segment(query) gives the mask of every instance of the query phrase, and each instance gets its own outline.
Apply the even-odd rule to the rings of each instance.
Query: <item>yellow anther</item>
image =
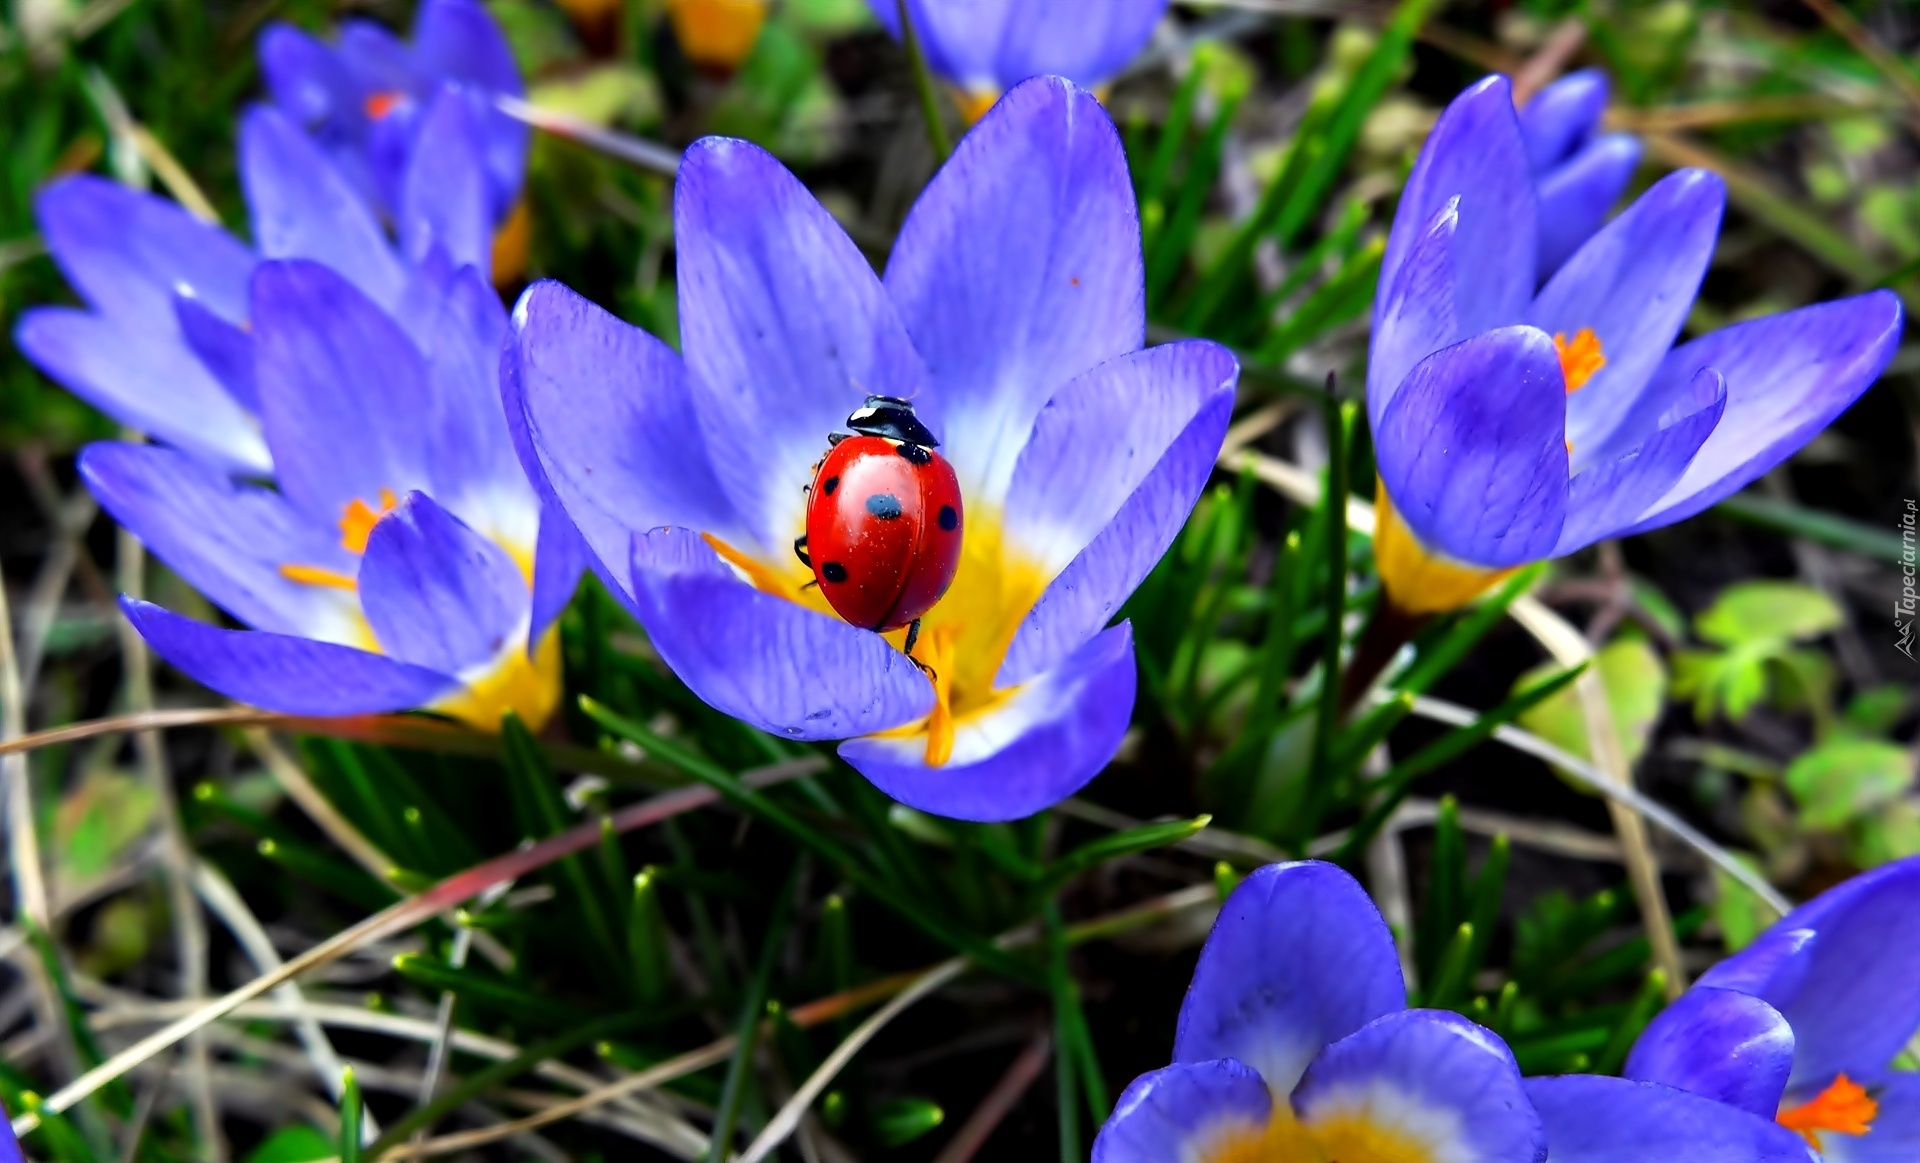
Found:
[[[339,524],[342,536],[341,543],[344,549],[357,554],[364,553],[373,528],[380,518],[397,506],[397,499],[390,489],[382,488],[379,495],[380,507],[377,511],[358,498],[354,498],[346,506]]]
[[[1583,386],[1608,363],[1600,339],[1592,328],[1582,328],[1569,340],[1564,332],[1555,332],[1553,339],[1565,380],[1565,391],[1570,394]]]
[[[977,90],[973,89],[957,89],[954,94],[964,122],[969,127],[979,122],[990,110],[1002,95],[998,89]]]
[[[311,565],[289,563],[278,566],[278,572],[284,577],[296,583],[352,591],[357,591],[357,580],[339,572]]]
[[[735,548],[720,538],[710,533],[702,533],[701,537],[722,559],[746,575],[752,585],[763,592],[789,598],[794,597],[793,587],[772,568],[755,558]]]
[[[1778,1111],[1777,1121],[1781,1126],[1798,1133],[1817,1151],[1824,1150],[1818,1136],[1822,1132],[1859,1136],[1867,1134],[1878,1112],[1878,1103],[1859,1085],[1842,1073],[1823,1091],[1808,1102]]]
[[[955,726],[952,705],[954,646],[959,636],[960,627],[952,623],[937,627],[928,634],[924,661],[932,670],[935,703],[927,721],[927,743],[924,762],[930,767],[944,766],[951,758],[954,746]]]
[[[391,114],[403,101],[404,95],[397,91],[382,91],[369,95],[364,102],[364,111],[370,119],[377,121],[382,120]]]

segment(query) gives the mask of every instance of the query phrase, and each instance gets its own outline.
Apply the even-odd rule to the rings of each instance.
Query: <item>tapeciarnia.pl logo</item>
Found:
[[[1916,500],[1908,498],[1900,521],[1902,587],[1894,608],[1894,621],[1897,637],[1895,648],[1912,660],[1920,661],[1915,652],[1916,613],[1920,598],[1916,591]]]

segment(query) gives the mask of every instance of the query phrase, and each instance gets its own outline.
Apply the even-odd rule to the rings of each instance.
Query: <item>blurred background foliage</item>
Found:
[[[1398,933],[1417,998],[1469,1014],[1506,1036],[1526,1071],[1613,1070],[1672,988],[1773,919],[1759,884],[1800,900],[1856,870],[1920,851],[1914,744],[1919,670],[1896,634],[1901,519],[1919,497],[1920,357],[1904,346],[1883,382],[1791,464],[1699,519],[1522,574],[1482,605],[1431,625],[1387,671],[1380,698],[1343,717],[1333,681],[1378,596],[1366,526],[1346,504],[1372,496],[1371,452],[1356,410],[1375,280],[1397,191],[1439,106],[1479,74],[1502,69],[1533,89],[1569,67],[1602,66],[1615,83],[1610,122],[1648,145],[1636,190],[1679,164],[1725,175],[1732,206],[1690,333],[1876,285],[1920,292],[1920,12],[1896,0],[1196,1],[1176,4],[1152,46],[1104,96],[1125,138],[1140,202],[1153,336],[1210,335],[1243,354],[1242,401],[1218,478],[1173,550],[1131,602],[1142,676],[1136,726],[1113,769],[1060,809],[1012,825],[959,825],[893,805],[822,749],[763,736],[706,708],[665,669],[616,602],[589,580],[562,623],[572,706],[559,730],[486,739],[418,720],[207,728],[41,745],[27,763],[50,905],[44,930],[16,907],[0,939],[0,1099],[16,1115],[163,1021],[464,870],[543,837],[576,836],[571,856],[529,863],[463,908],[342,946],[281,1003],[258,1002],[44,1120],[28,1150],[55,1160],[388,1157],[422,1131],[434,1150],[488,1158],[720,1158],[709,1143],[752,1139],[867,1013],[955,954],[975,971],[892,1021],[812,1098],[785,1157],[821,1159],[1079,1158],[1121,1085],[1166,1060],[1177,1004],[1218,895],[1257,864],[1312,853],[1361,872]],[[542,107],[678,147],[707,132],[753,138],[794,167],[876,264],[935,164],[907,59],[856,0],[775,2],[747,58],[726,74],[688,61],[658,0],[491,0]],[[232,146],[238,111],[260,93],[254,39],[271,19],[320,30],[349,15],[406,26],[408,4],[330,0],[13,0],[0,29],[0,311],[72,298],[34,234],[33,193],[53,176],[90,169],[208,206],[245,235]],[[110,604],[127,551],[72,477],[72,452],[114,429],[7,351],[0,358],[0,544],[26,729],[114,715],[145,680]],[[676,333],[670,179],[544,134],[532,152],[530,277],[553,277],[671,341]],[[1635,899],[1603,801],[1576,676],[1505,615],[1515,600],[1542,601],[1578,625],[1637,786],[1693,824],[1699,844],[1654,832],[1665,910]],[[631,806],[688,788],[721,801],[642,828]],[[148,563],[147,592],[211,618],[205,603]],[[211,696],[162,673],[159,706],[205,707]],[[1644,920],[1670,918],[1679,960],[1662,966]],[[539,1114],[585,1091],[597,1096],[564,1119]]]

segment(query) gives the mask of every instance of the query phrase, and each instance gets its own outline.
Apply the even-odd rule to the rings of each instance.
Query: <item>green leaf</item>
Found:
[[[873,1113],[873,1130],[876,1139],[887,1148],[898,1148],[914,1141],[942,1125],[946,1116],[943,1108],[930,1100],[916,1097],[903,1097],[879,1105]]]
[[[303,1125],[294,1125],[277,1130],[246,1156],[246,1163],[314,1163],[335,1158],[338,1153],[336,1144],[316,1129]]]
[[[1841,738],[1823,743],[1794,759],[1785,773],[1785,783],[1801,807],[1801,820],[1807,827],[1834,830],[1896,799],[1913,783],[1915,775],[1912,757],[1901,747],[1884,741]]]
[[[1043,884],[1048,891],[1082,872],[1114,859],[1178,843],[1195,835],[1211,822],[1211,816],[1204,814],[1190,819],[1148,824],[1114,833],[1083,845],[1067,853],[1048,867]]]
[[[1812,639],[1839,626],[1844,618],[1837,604],[1823,592],[1796,583],[1770,580],[1736,584],[1723,590],[1711,607],[1696,618],[1696,631],[1703,640],[1727,647],[1759,642]]]
[[[1859,693],[1847,705],[1844,716],[1847,728],[1869,735],[1884,735],[1890,733],[1904,713],[1911,696],[1909,688],[1901,684],[1888,684]]]
[[[1726,952],[1731,954],[1750,945],[1776,918],[1773,909],[1743,883],[1717,868],[1714,873],[1716,889],[1714,913]],[[1735,858],[1761,872],[1760,863],[1745,853],[1734,852]]]
[[[1920,853],[1920,805],[1909,799],[1902,798],[1857,821],[1853,836],[1848,846],[1848,859],[1859,868],[1871,868]]]
[[[1607,645],[1596,654],[1595,669],[1604,687],[1617,736],[1630,763],[1636,762],[1644,753],[1665,701],[1667,673],[1655,648],[1639,637],[1623,637]],[[1569,686],[1520,715],[1519,722],[1528,731],[1581,758],[1591,759],[1586,723],[1577,692]],[[1515,694],[1529,691],[1563,671],[1556,663],[1549,663],[1523,674],[1513,687]]]

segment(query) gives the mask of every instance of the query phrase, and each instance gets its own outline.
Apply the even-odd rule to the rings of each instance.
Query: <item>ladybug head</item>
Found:
[[[888,438],[905,443],[937,448],[938,442],[916,415],[910,401],[902,398],[880,395],[868,395],[864,404],[848,416],[847,427],[857,433]]]

